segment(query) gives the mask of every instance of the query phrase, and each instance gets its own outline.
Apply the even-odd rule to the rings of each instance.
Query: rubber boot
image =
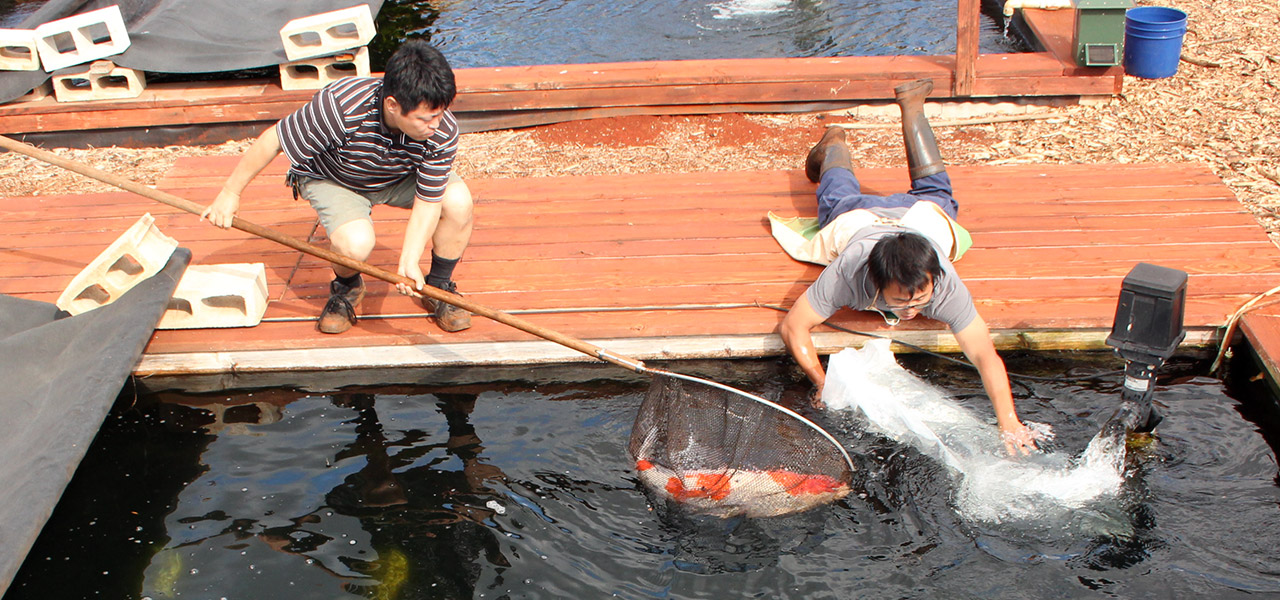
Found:
[[[810,150],[807,156],[805,166],[806,177],[812,182],[818,183],[825,172],[832,168],[840,167],[852,171],[851,155],[846,140],[844,127],[833,126],[827,128],[819,142]]]
[[[902,114],[902,127],[910,177],[912,181],[945,171],[945,167],[934,135],[924,112],[924,101],[933,88],[932,79],[922,79],[895,87],[895,100],[900,107]]]

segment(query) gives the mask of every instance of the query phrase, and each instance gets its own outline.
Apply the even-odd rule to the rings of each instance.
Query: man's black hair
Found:
[[[891,283],[899,286],[909,294],[914,295],[931,283],[936,284],[943,274],[942,268],[932,243],[921,235],[910,232],[901,232],[886,236],[876,243],[869,256],[868,263],[869,275],[873,284],[879,290],[883,290]]]
[[[396,99],[404,112],[415,110],[425,103],[428,109],[433,110],[450,106],[456,95],[456,86],[453,71],[442,53],[424,40],[409,40],[399,47],[388,61],[385,68],[383,93]]]

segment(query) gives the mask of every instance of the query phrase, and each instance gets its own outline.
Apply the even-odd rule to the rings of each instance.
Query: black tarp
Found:
[[[71,317],[51,304],[0,295],[0,434],[0,553],[0,596],[4,593],[53,510],[149,340],[192,256],[188,249],[178,247],[163,270],[138,284],[111,304]]]
[[[48,22],[113,5],[119,5],[130,39],[130,46],[124,53],[105,58],[120,66],[155,73],[213,73],[273,66],[288,62],[278,32],[289,20],[367,3],[375,16],[382,6],[381,0],[50,0],[15,28],[31,29]],[[0,72],[0,102],[7,102],[21,96],[46,81],[51,75],[43,71]],[[83,66],[63,69],[70,72],[83,71]]]

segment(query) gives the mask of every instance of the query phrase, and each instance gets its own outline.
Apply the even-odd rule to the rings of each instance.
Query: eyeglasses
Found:
[[[913,310],[919,311],[931,305],[933,301],[932,296],[929,299],[919,303],[898,306],[887,304],[885,306],[888,310],[898,312],[900,311]]]
[[[904,305],[892,305],[886,302],[885,309],[894,312],[898,312],[910,310],[920,311],[931,305],[935,297],[931,294],[930,298],[922,302]],[[880,295],[880,290],[877,290],[872,302],[873,308]]]

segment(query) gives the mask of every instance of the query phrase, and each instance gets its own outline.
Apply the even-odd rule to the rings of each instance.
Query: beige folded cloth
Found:
[[[884,218],[864,209],[849,211],[840,215],[825,227],[818,229],[816,218],[802,217],[782,217],[772,212],[768,214],[773,236],[787,253],[796,260],[824,265],[833,261],[858,231],[872,225],[886,225],[907,228],[923,235],[938,245],[953,262],[960,259],[973,242],[968,232],[945,213],[936,203],[921,200],[910,207],[901,219]]]

